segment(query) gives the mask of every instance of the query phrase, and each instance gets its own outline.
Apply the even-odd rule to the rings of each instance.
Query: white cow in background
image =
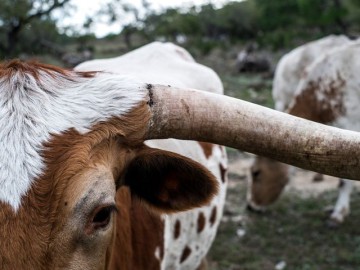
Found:
[[[360,83],[356,75],[359,69],[358,55],[360,55],[360,42],[352,41],[344,36],[330,36],[307,44],[292,51],[281,59],[276,70],[273,87],[273,94],[276,109],[284,111],[290,114],[325,124],[352,130],[360,131],[360,113],[359,109]],[[276,200],[287,183],[289,178],[288,166],[265,158],[257,157],[253,164],[248,194],[248,203],[250,208],[257,209],[262,209]],[[330,217],[330,224],[335,225],[342,222],[350,210],[349,203],[352,186],[352,181],[340,179],[339,194],[336,204]],[[316,174],[314,180],[322,180],[322,174]]]
[[[325,53],[351,42],[347,37],[342,35],[339,36],[331,35],[321,39],[307,43],[304,45],[300,46],[286,54],[281,58],[276,68],[273,84],[273,89],[272,93],[275,104],[275,109],[281,111],[285,112],[292,101],[299,82],[308,73],[307,68],[319,57]]]

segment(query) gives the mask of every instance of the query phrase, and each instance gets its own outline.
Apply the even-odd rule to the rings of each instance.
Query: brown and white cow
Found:
[[[297,86],[291,89],[297,89],[291,94],[289,90],[280,100],[277,108],[287,108],[288,113],[310,120],[347,129],[360,131],[360,121],[357,103],[360,95],[360,89],[356,77],[356,73],[358,69],[357,56],[360,51],[360,43],[356,41],[347,41],[342,37],[331,36],[309,44],[303,48],[295,50],[280,61],[274,82],[273,90],[276,105],[281,92],[277,86],[281,85],[285,90],[285,83],[291,81],[283,66],[291,66],[292,56],[297,55],[297,59],[302,55],[307,55],[304,51],[309,48],[313,51],[322,49],[323,53],[314,59],[305,69],[300,64],[298,67],[303,75],[299,78],[293,78],[292,81],[297,82]],[[289,169],[287,165],[262,157],[257,157],[251,168],[251,176],[248,194],[248,205],[254,209],[262,209],[272,203],[278,198],[289,179]],[[339,194],[336,204],[330,218],[332,226],[342,222],[350,210],[349,203],[352,184],[351,180],[340,179]],[[329,45],[333,39],[335,46],[324,48],[324,44]],[[318,174],[314,176],[316,180],[321,179],[322,175]],[[338,41],[345,41],[344,45],[338,46]],[[289,84],[287,90],[292,88]]]
[[[294,49],[282,57],[277,65],[274,76],[272,95],[275,103],[275,109],[283,112],[287,111],[288,107],[293,100],[295,91],[300,80],[308,74],[307,68],[319,57],[325,53],[351,42],[352,41],[343,35],[331,35],[305,44]]]
[[[171,138],[204,141],[228,146],[286,161],[293,165],[341,177],[360,179],[360,169],[358,157],[360,153],[360,134],[314,123],[252,104],[217,94],[191,89],[144,83],[139,71],[140,79],[113,72],[91,72],[69,71],[46,65],[14,61],[3,63],[0,69],[0,269],[159,269],[167,263],[163,260],[171,246],[166,246],[162,225],[171,245],[182,233],[182,225],[175,221],[172,236],[167,234],[168,223],[158,218],[157,214],[170,214],[210,204],[219,189],[218,181],[206,167],[197,162],[173,152],[148,147],[143,142],[147,140]],[[216,226],[218,211],[211,211],[210,217],[199,215],[195,227],[201,232],[204,226]],[[185,262],[192,252],[206,244],[199,242],[194,246],[189,246],[181,251],[180,262]],[[157,68],[153,74],[155,79],[161,77]],[[192,243],[197,239],[181,238]],[[181,79],[181,74],[175,73],[171,75]],[[202,78],[199,73],[187,75]],[[158,260],[152,260],[155,251]],[[197,268],[195,263],[187,268]],[[182,268],[180,263],[173,268]],[[168,65],[159,61],[158,65]]]

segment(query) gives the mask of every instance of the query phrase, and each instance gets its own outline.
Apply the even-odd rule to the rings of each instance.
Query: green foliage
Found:
[[[238,75],[240,74],[232,75],[226,74],[222,74],[221,79],[224,85],[225,93],[226,95],[258,104],[267,107],[274,108],[274,103],[272,97],[272,80],[268,78],[264,78],[262,75],[254,74]]]
[[[262,0],[249,0],[240,2],[229,2],[217,10],[211,3],[185,10],[179,9],[167,9],[160,13],[152,12],[144,19],[143,29],[148,39],[155,39],[160,37],[167,40],[176,41],[179,36],[186,37],[186,45],[190,47],[194,46],[204,53],[222,44],[229,44],[246,41],[256,41],[261,45],[276,49],[293,46],[300,41],[311,39],[330,34],[347,34],[358,30],[360,19],[360,5],[358,0],[280,0],[276,1]]]
[[[255,38],[257,26],[256,21],[258,14],[253,1],[245,1],[243,2],[230,2],[220,9],[216,9],[211,3],[198,7],[193,7],[187,10],[175,9],[173,8],[167,9],[160,13],[152,12],[144,19],[143,26],[144,33],[146,33],[146,37],[151,40],[158,38],[162,38],[171,41],[178,41],[179,37],[185,37],[187,47],[191,47],[195,46],[201,53],[206,54],[213,48],[225,43],[231,43],[243,39]]]
[[[26,53],[31,54],[40,52],[43,48],[42,43],[43,41],[57,43],[64,39],[59,33],[55,20],[51,17],[51,13],[58,8],[64,8],[70,0],[0,0],[0,58],[8,58],[16,56],[22,53]]]
[[[346,27],[343,22],[344,18],[346,18],[348,11],[344,5],[338,0],[334,0],[330,1],[326,0],[297,0],[301,22],[304,26],[309,27],[317,27],[326,33],[341,32],[346,32]]]
[[[341,34],[356,35],[360,30],[360,0],[246,0],[239,2],[230,1],[220,8],[216,7],[210,2],[201,6],[195,6],[188,8],[170,8],[160,11],[153,10],[147,0],[143,0],[141,11],[128,0],[107,0],[100,8],[96,16],[89,17],[84,24],[85,34],[74,34],[70,37],[60,33],[55,20],[51,14],[54,9],[68,10],[70,0],[0,0],[0,58],[17,56],[21,53],[32,54],[42,53],[44,47],[51,51],[57,46],[58,48],[70,41],[83,47],[95,40],[92,25],[98,21],[119,22],[126,16],[135,18],[132,22],[124,26],[120,35],[128,51],[144,43],[156,40],[170,41],[179,43],[195,54],[207,54],[215,48],[229,49],[234,44],[256,42],[261,46],[273,49],[277,49],[295,46],[306,41],[330,34]]]
[[[342,0],[344,1],[343,4],[347,11],[347,15],[348,23],[351,27],[353,32],[359,32],[360,30],[360,1],[356,0]]]
[[[219,23],[222,27],[223,31],[227,33],[228,37],[233,41],[244,39],[251,39],[255,37],[259,27],[257,22],[259,18],[260,14],[258,11],[254,1],[245,1],[240,3],[234,2],[230,2],[218,11],[218,19]]]
[[[355,29],[356,25],[350,21],[355,22],[355,18],[360,19],[360,4],[355,4],[356,0],[287,0],[276,1],[258,0],[254,0],[260,11],[261,15],[258,22],[261,34],[257,36],[259,40],[262,44],[270,44],[276,48],[294,46],[294,44],[290,44],[298,39],[312,39],[331,34],[349,34],[349,31]]]
[[[293,27],[297,24],[298,16],[295,15],[298,13],[298,6],[296,0],[282,0],[278,1],[258,0],[254,0],[256,3],[256,5],[259,9],[260,14],[258,23],[261,30],[265,32],[272,31],[279,28],[284,29]]]

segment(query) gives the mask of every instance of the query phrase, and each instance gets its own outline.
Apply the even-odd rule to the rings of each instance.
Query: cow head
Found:
[[[103,269],[108,262],[111,244],[114,238],[116,223],[127,222],[115,217],[122,206],[115,200],[120,187],[128,187],[132,195],[132,200],[137,200],[152,212],[161,213],[171,213],[186,210],[206,204],[217,191],[217,183],[211,173],[200,164],[174,153],[146,147],[143,143],[150,115],[145,94],[147,86],[119,80],[115,83],[117,75],[72,72],[44,65],[10,62],[0,67],[0,143],[1,147],[0,164],[0,269]],[[121,94],[120,83],[128,84],[124,92],[130,91],[130,99]]]
[[[288,182],[289,178],[288,173],[288,165],[281,163],[271,159],[265,157],[261,157],[257,156],[254,161],[250,169],[250,175],[248,181],[247,201],[248,205],[248,209],[257,211],[261,211],[265,209],[265,207],[275,202]]]

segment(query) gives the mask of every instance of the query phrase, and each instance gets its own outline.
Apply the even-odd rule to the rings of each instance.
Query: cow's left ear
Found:
[[[169,213],[186,210],[204,205],[209,202],[218,190],[218,183],[212,173],[199,163],[175,153],[146,147],[138,153],[138,154],[131,162],[128,167],[124,176],[124,184],[130,187],[132,195],[139,198],[151,207],[165,213]]]

